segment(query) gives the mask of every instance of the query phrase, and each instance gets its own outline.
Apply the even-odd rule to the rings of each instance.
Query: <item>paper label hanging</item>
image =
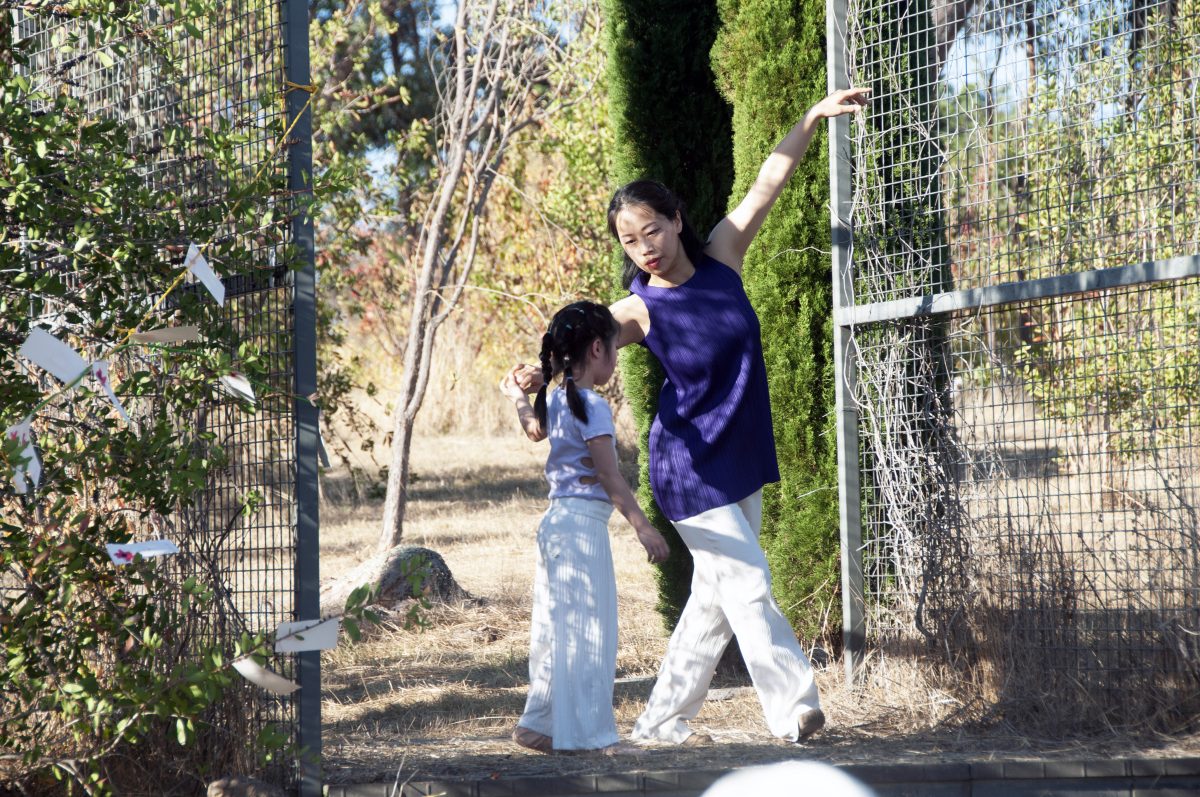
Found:
[[[169,540],[155,540],[146,542],[121,544],[107,543],[106,548],[112,562],[118,566],[131,563],[138,554],[145,558],[149,558],[180,553],[177,546]]]
[[[177,343],[198,340],[200,336],[199,326],[193,325],[170,327],[134,333],[130,339],[137,343]]]
[[[18,454],[25,462],[18,464],[14,463],[13,474],[13,482],[15,491],[19,494],[26,494],[32,489],[36,489],[40,481],[41,469],[41,463],[33,441],[34,437],[31,427],[32,420],[28,419],[20,423],[8,428],[5,433],[5,437],[23,445]]]
[[[225,298],[225,286],[206,261],[196,244],[192,243],[188,249],[184,264],[187,271],[195,276],[206,288],[212,294],[218,305],[223,306]]]
[[[252,659],[248,657],[243,657],[232,662],[232,666],[248,681],[274,694],[287,695],[299,689],[299,685],[258,664]]]
[[[337,646],[340,623],[337,617],[324,620],[307,620],[281,623],[275,632],[275,652],[300,652],[331,649]]]
[[[91,367],[94,378],[98,381],[109,399],[116,409],[120,417],[127,423],[131,423],[131,419],[127,414],[122,404],[112,388],[110,375],[107,361],[102,361],[93,362]]]
[[[325,468],[331,468],[331,462],[323,439],[323,435],[318,429],[318,456],[321,466]]]
[[[256,399],[252,386],[245,376],[237,372],[233,372],[220,378],[220,383],[228,393],[238,398],[254,403]]]
[[[88,364],[71,346],[61,341],[42,328],[34,328],[19,350],[19,354],[38,365],[63,382],[69,384],[88,372]]]

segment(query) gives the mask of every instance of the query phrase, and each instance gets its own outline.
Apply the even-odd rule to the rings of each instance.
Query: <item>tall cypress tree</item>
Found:
[[[731,112],[716,88],[709,57],[719,20],[715,1],[704,0],[605,0],[604,13],[607,32],[610,109],[615,141],[614,178],[620,184],[639,178],[657,179],[673,189],[685,202],[690,218],[702,237],[723,214],[732,179]],[[659,608],[668,626],[673,627],[688,596],[692,567],[691,558],[681,540],[653,502],[648,481],[648,436],[663,378],[658,362],[640,345],[622,351],[622,374],[625,392],[638,425],[640,473],[639,498],[651,521],[668,537],[673,555],[659,570]],[[625,295],[619,287],[614,296]]]
[[[836,443],[833,412],[832,307],[830,264],[829,182],[826,130],[821,130],[758,234],[744,261],[744,284],[760,318],[770,388],[775,436],[782,480],[765,491],[762,541],[771,566],[775,594],[790,622],[805,639],[836,637],[840,623]],[[735,178],[730,202],[738,202],[751,186],[764,159],[795,122],[826,93],[824,0],[719,0],[722,29],[713,51],[713,63],[722,93],[733,106]]]

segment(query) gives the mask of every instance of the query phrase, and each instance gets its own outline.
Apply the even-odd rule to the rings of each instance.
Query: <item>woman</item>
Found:
[[[655,354],[667,372],[650,436],[650,477],[655,499],[693,555],[694,571],[690,597],[674,631],[648,704],[635,726],[633,739],[688,744],[707,742],[687,727],[700,709],[718,661],[731,636],[736,635],[771,732],[780,737],[799,742],[819,730],[825,723],[811,667],[772,595],[766,559],[758,542],[763,485],[779,480],[758,321],[741,284],[742,263],[749,246],[807,148],[821,120],[859,111],[865,105],[867,90],[852,89],[835,92],[811,108],[767,158],[746,197],[701,242],[689,225],[681,202],[667,188],[651,181],[636,181],[618,190],[609,205],[608,226],[625,251],[627,296],[610,307],[620,326],[618,347],[641,342]],[[512,371],[522,389],[540,389],[540,374],[527,365]]]

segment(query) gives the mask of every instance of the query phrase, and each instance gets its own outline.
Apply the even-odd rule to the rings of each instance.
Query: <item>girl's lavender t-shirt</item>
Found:
[[[640,273],[629,287],[646,304],[651,326],[643,343],[660,361],[666,373],[649,439],[650,483],[658,505],[670,520],[681,520],[716,507],[734,503],[758,491],[763,485],[779,480],[759,322],[745,292],[740,276],[726,265],[706,255],[701,258],[692,277],[677,287],[648,286],[648,275]]]
[[[559,387],[549,392],[547,399],[547,425],[550,448],[545,471],[549,487],[549,499],[572,497],[610,502],[608,495],[598,481],[594,467],[585,464],[584,459],[591,461],[587,440],[606,435],[610,436],[615,450],[615,434],[611,410],[608,404],[599,394],[587,389],[578,390],[587,410],[588,421],[581,421],[571,411],[567,403],[565,388]]]

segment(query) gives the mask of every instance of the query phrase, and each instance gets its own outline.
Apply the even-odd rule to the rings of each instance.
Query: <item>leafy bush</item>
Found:
[[[716,91],[709,56],[718,21],[715,5],[710,2],[665,4],[651,0],[607,0],[603,9],[607,29],[610,114],[615,151],[613,177],[617,185],[639,178],[657,179],[673,189],[686,203],[690,219],[700,235],[705,235],[722,215],[732,175],[729,109]],[[689,594],[692,568],[691,557],[674,529],[655,505],[649,485],[648,438],[663,378],[660,364],[641,346],[623,349],[621,363],[623,385],[639,430],[639,502],[672,546],[671,558],[659,566],[659,608],[668,627],[674,627]],[[625,295],[619,284],[614,287],[614,296]]]
[[[774,592],[789,621],[805,639],[835,636],[840,632],[836,437],[833,422],[832,292],[828,254],[830,244],[828,160],[824,131],[815,136],[805,157],[758,234],[744,262],[744,283],[761,321],[781,481],[765,489],[762,540],[771,566]],[[724,96],[732,104],[735,174],[731,201],[740,201],[752,184],[764,159],[811,105],[825,96],[824,3],[813,0],[723,0],[720,4],[722,25],[712,59]]]
[[[228,564],[222,545],[239,523],[263,509],[263,495],[250,489],[238,495],[219,527],[196,504],[234,462],[235,446],[215,435],[207,413],[289,412],[294,398],[269,386],[264,357],[230,325],[200,286],[184,283],[184,252],[195,241],[228,281],[262,279],[279,271],[254,260],[245,239],[295,260],[283,243],[286,221],[277,212],[280,169],[251,177],[242,163],[247,138],[219,114],[205,127],[185,108],[178,117],[148,120],[133,113],[119,122],[87,106],[90,80],[112,81],[114,64],[132,61],[169,87],[187,41],[216,18],[217,4],[192,1],[153,12],[138,4],[81,1],[67,5],[26,5],[20,13],[46,33],[22,39],[6,11],[0,26],[0,429],[31,421],[43,473],[35,489],[18,490],[19,472],[33,465],[18,441],[4,439],[0,525],[0,781],[36,790],[64,778],[88,793],[104,793],[150,782],[164,793],[228,766],[254,767],[256,751],[277,749],[287,737],[252,708],[260,698],[229,669],[230,660],[249,654],[262,658],[271,641],[247,627],[221,569]],[[117,416],[101,385],[88,376],[64,386],[17,353],[34,328],[44,328],[91,360],[106,359],[129,423]],[[104,545],[165,536],[180,542],[180,556],[113,566]],[[223,395],[221,381],[235,370],[254,384],[259,406]],[[189,326],[199,332],[170,343],[147,343],[132,334],[139,329]],[[31,80],[33,60],[49,44],[63,58],[58,67]],[[185,539],[180,530],[193,521],[212,532]],[[259,107],[278,102],[278,89],[264,85]],[[253,297],[229,300],[250,313]]]

